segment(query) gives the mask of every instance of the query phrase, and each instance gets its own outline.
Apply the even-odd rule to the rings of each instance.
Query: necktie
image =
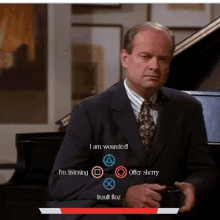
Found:
[[[155,129],[156,127],[152,117],[150,114],[150,110],[152,106],[152,102],[150,100],[146,99],[143,103],[138,117],[139,119],[139,130],[141,139],[145,149],[145,152],[148,153],[151,146],[153,137],[155,132]]]

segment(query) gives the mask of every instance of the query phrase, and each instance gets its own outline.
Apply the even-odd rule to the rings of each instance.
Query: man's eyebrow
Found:
[[[142,51],[138,53],[140,54],[139,55],[145,54],[146,55],[152,55],[150,52]]]
[[[149,52],[145,52],[143,51],[137,54],[140,55],[148,55],[153,56],[155,55]],[[159,57],[169,57],[169,55],[167,54],[162,54],[158,55],[155,56]]]

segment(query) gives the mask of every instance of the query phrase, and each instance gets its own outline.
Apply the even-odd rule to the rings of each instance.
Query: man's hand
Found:
[[[184,195],[185,197],[183,206],[180,208],[179,212],[186,212],[191,210],[194,204],[195,200],[195,189],[193,185],[189,183],[183,182],[179,183],[181,182],[174,182],[175,186],[179,187]]]
[[[125,205],[129,207],[134,207],[139,208],[146,207],[144,208],[154,207],[158,207],[160,206],[159,201],[161,201],[161,195],[157,192],[155,191],[159,191],[162,190],[166,188],[166,186],[161,186],[157,184],[144,184],[140,185],[135,185],[128,188],[125,198]]]

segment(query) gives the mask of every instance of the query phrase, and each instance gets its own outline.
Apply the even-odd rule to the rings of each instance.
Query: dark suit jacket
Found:
[[[124,197],[128,188],[132,185],[146,183],[157,183],[162,185],[173,186],[174,181],[186,181],[195,185],[196,189],[196,198],[207,197],[214,186],[216,175],[216,168],[209,150],[207,146],[207,138],[202,111],[201,104],[190,95],[168,88],[162,88],[158,94],[159,111],[155,134],[152,146],[147,157],[144,152],[144,149],[138,131],[138,126],[129,100],[122,81],[106,91],[99,95],[84,100],[72,111],[71,121],[69,125],[63,142],[54,164],[49,182],[51,195],[58,201],[71,201],[71,206],[93,206],[98,203],[105,203],[111,206],[118,207],[123,206],[122,200],[116,201],[112,200],[104,201],[97,201],[97,194],[104,195],[113,193]],[[93,166],[101,166],[104,170],[104,176],[98,179],[88,176],[59,175],[59,170],[72,169],[79,169],[91,171]],[[158,176],[128,175],[124,178],[120,179],[115,176],[115,168],[122,165],[128,170],[132,169],[154,171],[160,171]],[[109,145],[128,144],[128,149],[107,150],[103,149],[91,150],[89,145]],[[107,154],[111,154],[115,156],[116,160],[115,165],[111,167],[106,167],[103,163],[103,157]],[[108,177],[113,178],[116,184],[114,189],[110,191],[106,190],[103,186],[103,180]]]

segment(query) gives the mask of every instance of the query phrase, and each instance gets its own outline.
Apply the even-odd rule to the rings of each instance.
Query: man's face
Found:
[[[133,42],[133,49],[132,54],[128,54],[126,50],[122,50],[121,57],[122,66],[127,70],[127,82],[130,87],[139,94],[141,95],[158,91],[164,84],[167,78],[170,63],[172,56],[172,43],[170,37],[165,33],[161,31],[153,30],[142,30],[135,35]]]

